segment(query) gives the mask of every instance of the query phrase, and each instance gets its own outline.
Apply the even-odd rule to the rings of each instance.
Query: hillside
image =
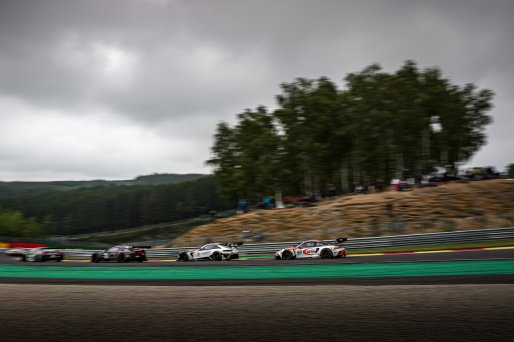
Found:
[[[203,225],[193,229],[171,242],[171,246],[195,246],[211,241],[241,241],[243,231],[249,231],[250,236],[256,233],[260,234],[263,242],[280,241],[295,241],[307,239],[327,239],[342,236],[351,238],[357,237],[458,230],[514,226],[514,182],[507,180],[491,180],[466,183],[452,183],[436,187],[416,189],[411,191],[401,192],[389,191],[375,194],[343,196],[333,199],[323,200],[314,207],[256,211],[218,220],[212,224]]]
[[[27,217],[45,225],[45,234],[50,235],[64,235],[83,234],[121,230],[196,218],[206,214],[211,210],[223,211],[233,207],[232,202],[222,199],[219,193],[216,180],[212,174],[193,180],[177,181],[165,183],[133,185],[87,186],[62,190],[34,191],[27,193],[20,192],[12,196],[3,196],[0,190],[0,207],[10,211],[18,211]],[[164,177],[159,176],[152,181],[162,181]],[[144,182],[148,182],[152,179],[144,178]]]
[[[127,186],[150,185],[159,184],[178,183],[196,180],[206,176],[202,174],[155,174],[149,175],[139,176],[131,180],[101,180],[79,181],[45,181],[37,182],[15,181],[8,182],[0,181],[0,198],[9,198],[55,191],[72,190],[84,188],[110,187],[113,186]]]

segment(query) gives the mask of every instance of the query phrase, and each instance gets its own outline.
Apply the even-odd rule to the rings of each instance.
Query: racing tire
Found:
[[[37,262],[43,262],[42,256],[41,255],[37,255],[34,257],[34,261]]]
[[[181,261],[189,261],[189,257],[186,252],[183,252],[179,254],[178,260]]]
[[[233,254],[235,255],[230,255],[225,259],[228,261],[232,260],[239,259],[239,254]]]
[[[64,259],[62,258],[58,258],[54,261],[59,262],[60,262]]]
[[[93,253],[90,259],[90,262],[96,263],[99,262],[98,254],[97,253]]]
[[[120,253],[117,258],[117,262],[120,263],[127,262],[127,258],[125,257],[124,253]]]
[[[331,250],[326,248],[322,250],[321,250],[320,254],[320,258],[322,259],[326,259],[333,258],[333,254]]]
[[[218,252],[214,252],[211,256],[211,259],[214,261],[222,261],[223,256],[222,255],[222,254]]]
[[[290,251],[287,250],[282,253],[282,259],[285,260],[290,260],[294,258],[293,253]]]
[[[21,261],[24,262],[28,261],[27,260],[26,256],[24,255],[21,256]]]

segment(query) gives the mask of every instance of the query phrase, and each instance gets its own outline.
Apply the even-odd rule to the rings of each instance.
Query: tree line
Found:
[[[436,67],[420,69],[414,61],[407,61],[395,72],[387,73],[377,64],[370,65],[359,72],[347,74],[343,90],[325,76],[315,79],[298,78],[292,82],[280,84],[281,93],[276,96],[277,108],[272,111],[260,105],[254,109],[248,109],[237,115],[237,122],[233,127],[223,121],[217,125],[211,157],[206,163],[213,167],[224,195],[230,198],[253,198],[261,195],[279,193],[295,195],[326,195],[331,187],[341,193],[348,192],[356,185],[388,184],[390,179],[406,175],[419,176],[432,172],[437,167],[444,167],[451,172],[461,163],[469,159],[486,141],[485,128],[492,120],[487,113],[492,107],[493,91],[486,89],[478,89],[474,84],[455,85]]]
[[[0,236],[19,237],[36,237],[43,236],[48,223],[50,222],[45,221],[40,223],[33,218],[27,218],[20,210],[10,210],[0,207]]]
[[[234,203],[222,198],[219,193],[216,179],[212,175],[202,177],[196,180],[176,183],[145,185],[115,185],[79,188],[66,190],[36,191],[31,195],[24,192],[20,195],[5,197],[0,196],[0,204],[4,209],[0,214],[0,235],[11,236],[35,236],[43,234],[65,235],[106,231],[136,227],[165,222],[169,222],[206,215],[210,210],[226,210],[234,207]],[[32,234],[25,234],[22,228],[14,228],[2,229],[2,222],[19,222],[19,224],[9,224],[9,227],[38,227]],[[3,216],[3,212],[8,213]]]

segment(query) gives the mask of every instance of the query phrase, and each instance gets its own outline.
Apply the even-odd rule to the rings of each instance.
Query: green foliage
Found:
[[[43,235],[44,231],[43,225],[37,223],[34,219],[30,218],[26,218],[20,211],[13,211],[1,208],[0,209],[0,236],[19,237],[38,237]]]
[[[210,210],[225,210],[234,207],[234,203],[223,200],[219,198],[217,183],[214,176],[205,176],[194,181],[149,185],[118,185],[91,187],[85,187],[63,191],[44,191],[7,197],[0,197],[0,204],[9,209],[22,211],[25,215],[36,218],[40,222],[46,222],[45,226],[49,234],[63,235],[116,230],[192,218],[204,215]],[[49,221],[55,222],[52,226]]]
[[[415,62],[408,61],[395,73],[384,73],[378,64],[370,65],[360,72],[347,75],[345,90],[339,90],[335,84],[325,77],[314,80],[302,78],[281,85],[282,93],[276,96],[278,108],[271,113],[262,107],[238,115],[238,122],[233,128],[225,123],[219,123],[212,151],[214,157],[207,162],[214,167],[224,194],[231,197],[242,196],[249,197],[264,193],[279,191],[291,194],[325,194],[328,184],[336,185],[341,193],[353,185],[364,184],[378,184],[403,175],[407,170],[410,175],[422,176],[440,165],[451,170],[456,165],[469,159],[486,141],[484,130],[492,119],[485,113],[491,109],[492,91],[478,89],[473,85],[458,86],[443,78],[438,67],[419,70]]]
[[[514,178],[514,162],[513,164],[509,164],[507,167],[507,174],[509,178]]]
[[[192,181],[206,176],[201,174],[155,174],[151,175],[140,176],[131,180],[115,180],[111,181],[103,180],[79,181],[59,181],[37,182],[24,182],[20,181],[8,182],[0,182],[0,198],[11,197],[16,197],[28,195],[32,195],[36,193],[44,193],[52,191],[57,191],[74,190],[82,188],[113,187],[111,186],[142,185],[161,184],[174,183],[178,183],[186,181]]]
[[[93,233],[86,236],[81,235],[70,238],[70,241],[91,242],[111,244],[111,245],[115,244],[141,241],[164,240],[172,240],[184,233],[197,226],[211,222],[210,218],[206,218],[202,219],[193,219],[167,224],[160,224],[147,227],[142,227],[139,229],[131,229],[127,231],[124,230],[115,232],[103,233]]]

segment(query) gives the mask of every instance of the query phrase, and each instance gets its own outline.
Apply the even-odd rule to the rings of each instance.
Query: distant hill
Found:
[[[158,175],[141,176],[129,181],[109,181],[31,182],[8,182],[0,183],[0,207],[10,211],[19,211],[26,217],[45,225],[45,233],[49,235],[60,235],[83,234],[119,230],[196,218],[207,214],[212,210],[221,211],[231,209],[235,206],[233,202],[222,198],[218,189],[217,181],[213,175],[171,175],[156,174]]]
[[[0,181],[0,198],[6,198],[30,195],[37,193],[56,191],[80,189],[81,188],[88,188],[118,186],[151,185],[158,184],[174,184],[189,181],[193,181],[203,177],[208,176],[203,174],[153,174],[139,176],[131,180],[101,180],[79,181],[58,181],[36,182],[30,182],[18,181],[6,182]]]
[[[364,195],[348,195],[320,201],[315,207],[269,210],[259,210],[219,220],[213,223],[196,227],[171,242],[170,246],[195,246],[211,241],[241,241],[243,231],[247,231],[248,236],[260,235],[263,242],[282,241],[299,241],[309,239],[333,239],[339,237],[353,238],[357,237],[419,233],[488,228],[510,227],[514,225],[514,182],[509,180],[489,180],[466,183],[450,183],[436,187],[418,189],[402,192],[393,191]]]

